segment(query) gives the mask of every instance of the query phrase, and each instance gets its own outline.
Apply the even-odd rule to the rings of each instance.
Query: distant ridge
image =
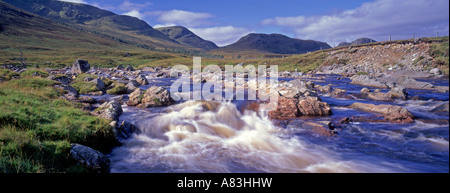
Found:
[[[327,43],[311,40],[302,40],[288,37],[284,35],[280,34],[264,34],[252,33],[245,36],[240,39],[235,43],[224,47],[218,50],[227,52],[228,51],[251,51],[267,53],[282,54],[301,54],[318,50],[331,48]]]
[[[347,42],[341,42],[338,46],[338,47],[343,46],[355,45],[364,44],[378,42],[374,40],[369,38],[360,38],[356,40],[349,43]]]
[[[154,28],[172,39],[176,40],[178,42],[183,45],[196,48],[199,48],[207,51],[219,48],[216,44],[210,41],[205,40],[195,34],[191,31],[184,27],[180,26],[173,26],[171,27],[170,27]]]

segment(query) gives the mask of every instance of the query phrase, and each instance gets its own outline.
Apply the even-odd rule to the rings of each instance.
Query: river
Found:
[[[380,102],[362,99],[333,98],[326,95],[321,95],[322,100],[330,104],[333,112],[333,116],[299,119],[315,121],[334,121],[353,115],[372,116],[373,114],[345,107],[355,102],[379,104],[387,103],[401,106],[409,110],[417,119],[412,124],[402,124],[383,122],[354,122],[340,126],[336,137],[323,136],[297,126],[293,120],[288,124],[276,124],[267,117],[264,112],[242,110],[243,101],[218,102],[210,101],[184,101],[168,107],[158,107],[145,109],[123,106],[124,111],[119,120],[127,120],[139,127],[142,132],[133,135],[128,139],[122,141],[123,145],[113,149],[109,155],[111,162],[111,173],[172,173],[176,172],[191,173],[205,172],[210,173],[242,173],[262,172],[277,173],[305,172],[378,173],[405,173],[449,173],[449,122],[448,113],[441,114],[430,112],[433,108],[449,101],[449,93],[440,93],[424,90],[407,90],[410,96],[418,96],[419,100]],[[345,89],[349,93],[358,93],[364,87],[350,84],[350,79],[342,77],[338,81],[336,76],[324,76],[324,79],[311,79],[315,84],[324,85],[331,84],[333,88]],[[149,79],[150,85],[140,87],[146,89],[153,85],[168,87],[176,79],[166,78]],[[433,84],[449,86],[448,80],[420,80],[433,82]]]

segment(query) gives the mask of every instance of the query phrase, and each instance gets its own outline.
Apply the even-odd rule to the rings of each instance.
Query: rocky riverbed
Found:
[[[356,75],[349,77],[337,75],[289,73],[283,72],[270,93],[278,95],[278,104],[275,109],[267,110],[261,107],[267,102],[262,100],[199,101],[174,101],[170,96],[169,87],[179,77],[170,77],[170,68],[144,68],[137,71],[131,67],[103,68],[86,68],[83,61],[77,61],[74,65],[84,64],[78,67],[55,70],[48,70],[50,79],[61,82],[57,87],[65,92],[63,98],[80,104],[93,115],[110,120],[122,145],[115,148],[106,156],[95,150],[74,144],[72,154],[82,164],[93,164],[99,171],[122,172],[448,172],[449,85],[448,80],[440,76],[406,76],[408,71],[398,71],[387,76]],[[246,93],[256,92],[256,85],[250,81],[244,85]],[[206,78],[203,85],[212,79]],[[89,85],[88,90],[80,85]],[[224,85],[235,85],[224,81]],[[221,81],[220,76],[213,81]]]

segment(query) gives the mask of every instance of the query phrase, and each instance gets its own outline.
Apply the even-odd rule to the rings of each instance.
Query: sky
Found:
[[[154,28],[167,26],[182,25],[204,39],[212,41],[219,46],[225,46],[233,43],[249,33],[264,33],[268,34],[275,33],[283,34],[293,38],[313,40],[326,42],[333,47],[342,42],[349,42],[364,37],[371,38],[377,41],[387,41],[390,35],[393,40],[423,37],[445,36],[449,34],[449,0],[315,0],[181,0],[63,0],[66,1],[89,4],[118,14],[136,17],[145,21]]]

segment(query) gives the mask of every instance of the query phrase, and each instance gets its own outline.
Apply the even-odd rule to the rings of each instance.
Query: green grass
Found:
[[[449,36],[441,38],[443,42],[434,43],[431,45],[431,49],[430,50],[431,54],[435,60],[435,64],[439,67],[444,74],[448,76],[449,74]]]
[[[12,78],[12,77],[16,76],[20,76],[20,74],[7,69],[0,68],[0,79],[7,80],[11,80]]]
[[[58,99],[59,93],[51,86],[58,83],[57,82],[38,77],[26,77],[21,79],[8,81],[0,83],[0,172],[12,173],[59,172],[63,172],[88,171],[75,164],[69,157],[70,143],[78,143],[106,152],[117,143],[112,128],[108,125],[109,121],[92,116],[78,108],[70,102],[63,99]]]
[[[44,71],[46,70],[34,69],[29,69],[21,73],[21,76],[34,76],[34,74],[39,74],[40,76],[45,78],[49,76],[48,72]]]
[[[111,89],[107,91],[108,94],[115,95],[127,94],[127,89],[125,85],[121,84],[119,85],[118,85]]]

